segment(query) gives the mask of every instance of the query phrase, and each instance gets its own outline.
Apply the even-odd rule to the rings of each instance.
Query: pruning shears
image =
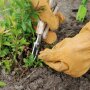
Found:
[[[32,54],[34,57],[34,59],[36,59],[38,55],[40,48],[41,41],[43,36],[46,37],[48,32],[49,28],[43,21],[39,20],[37,27],[36,34],[37,34],[37,38],[35,42],[34,41],[33,51],[32,49]],[[54,5],[53,3],[54,1],[53,0],[49,0],[49,5],[50,5],[53,10],[54,8],[54,12],[52,13],[56,14],[59,9],[58,5]],[[45,27],[46,27],[46,28],[45,29]]]
[[[87,8],[86,7],[88,0],[82,0],[81,5],[79,7],[78,12],[76,18],[77,21],[82,22],[83,22],[87,13]]]
[[[36,59],[39,51],[41,42],[42,36],[44,29],[45,26],[44,21],[43,23],[40,19],[37,26],[36,35],[37,33],[37,38],[35,42],[34,41],[33,51],[32,49],[32,54],[34,57],[34,59]]]

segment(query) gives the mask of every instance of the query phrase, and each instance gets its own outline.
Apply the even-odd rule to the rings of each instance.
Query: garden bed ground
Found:
[[[23,77],[22,77],[18,75],[15,75],[13,71],[11,75],[4,75],[4,73],[0,73],[0,80],[2,80],[6,82],[7,84],[7,86],[3,88],[0,88],[0,90],[90,90],[90,71],[88,72],[83,76],[79,78],[73,78],[69,76],[62,73],[59,73],[53,70],[52,70],[46,66],[44,67],[32,68],[28,71],[26,73],[25,72]],[[72,4],[74,7],[71,6],[72,10],[70,7],[66,6],[64,8],[67,7],[68,7],[65,13],[69,12],[70,9],[71,11],[71,13],[69,13],[67,17],[68,19],[62,26],[61,24],[60,31],[56,32],[58,33],[58,41],[59,41],[65,38],[66,37],[71,37],[76,35],[83,26],[84,25],[90,20],[90,2],[89,0],[88,9],[88,14],[84,23],[81,24],[76,21],[75,18],[76,12],[75,12],[78,7],[79,3],[78,0],[75,0],[73,4]],[[61,0],[62,6],[65,5],[66,1],[69,3],[70,0]],[[67,4],[68,5],[70,6],[71,5]],[[63,9],[63,8],[59,8],[62,9]]]

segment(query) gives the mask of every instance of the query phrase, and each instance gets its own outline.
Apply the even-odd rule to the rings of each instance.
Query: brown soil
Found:
[[[14,72],[13,71],[11,75],[5,75],[2,73],[1,72],[0,79],[1,80],[2,80],[6,82],[7,84],[7,86],[3,88],[0,88],[0,90],[90,90],[90,71],[88,72],[83,76],[79,78],[73,78],[65,74],[61,73],[59,73],[53,70],[46,66],[45,67],[37,68],[31,68],[29,72],[26,72],[25,76],[21,78],[15,78]],[[60,31],[56,34],[58,34],[58,41],[60,41],[66,37],[72,37],[76,35],[80,30],[83,26],[84,25],[90,20],[90,11],[89,11],[90,9],[88,9],[88,14],[84,23],[78,23],[75,19],[76,12],[73,11],[71,14],[70,19],[70,21],[66,22],[62,25],[61,24]],[[90,3],[89,4],[90,6]]]
[[[30,73],[23,78],[17,81],[18,82],[14,81],[15,80],[11,77],[13,76],[2,77],[2,81],[3,80],[9,84],[4,88],[1,88],[0,90],[90,90],[90,72],[89,72],[80,78],[73,78],[69,76],[62,73],[59,73],[52,70],[49,68],[43,67],[41,68],[34,68],[30,69]]]

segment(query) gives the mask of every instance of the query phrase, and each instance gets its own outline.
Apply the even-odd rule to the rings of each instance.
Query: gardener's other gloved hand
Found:
[[[64,21],[64,16],[61,13],[58,13],[56,15],[53,14],[53,12],[50,7],[48,2],[49,0],[31,0],[32,3],[35,8],[40,8],[40,7],[44,7],[44,10],[39,13],[39,16],[40,18],[43,22],[47,23],[50,28],[50,30],[54,31],[54,30],[57,30],[61,22],[62,23]],[[58,39],[56,38],[56,34],[54,32],[51,32],[49,33],[50,35],[48,35],[47,39],[45,40],[46,42],[51,44],[53,41],[55,41],[55,38]],[[53,35],[55,35],[54,37],[49,37]],[[53,34],[51,35],[51,34]],[[48,39],[49,38],[49,40]],[[50,39],[51,38],[51,39]],[[50,40],[50,41],[49,41]]]
[[[86,24],[80,32],[80,33],[75,36],[76,37],[71,38],[67,38],[62,41],[55,46],[51,49],[45,49],[45,50],[40,52],[39,58],[43,60],[46,64],[57,71],[62,72],[63,72],[74,77],[79,77],[86,73],[90,68],[90,22]]]

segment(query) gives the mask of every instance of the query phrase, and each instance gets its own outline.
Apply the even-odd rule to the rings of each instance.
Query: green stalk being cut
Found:
[[[82,22],[83,22],[86,16],[87,12],[87,10],[86,5],[88,0],[82,0],[82,2],[79,8],[76,18],[77,21]]]

